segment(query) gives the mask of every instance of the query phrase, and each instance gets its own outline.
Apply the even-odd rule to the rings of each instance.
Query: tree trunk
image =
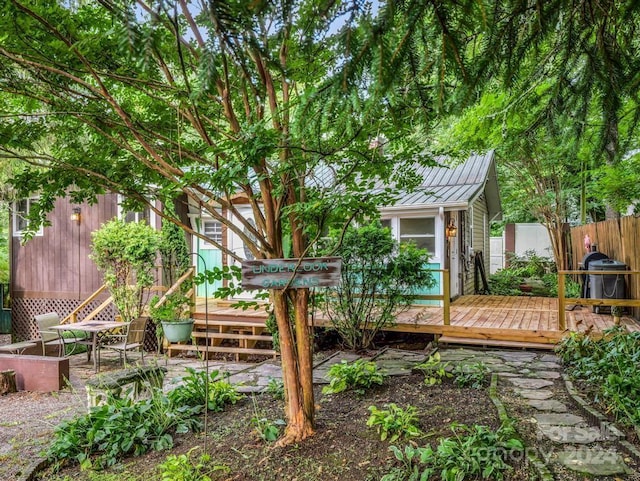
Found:
[[[280,350],[285,391],[287,425],[284,436],[278,441],[278,446],[284,446],[301,441],[314,433],[314,417],[313,388],[310,363],[311,358],[309,338],[301,331],[298,320],[304,311],[305,315],[308,307],[303,307],[301,314],[295,311],[296,319],[295,323],[296,331],[295,337],[290,321],[288,296],[285,291],[273,290],[271,296],[280,338]],[[305,302],[304,294],[301,299],[296,301],[296,307],[302,306]],[[308,306],[308,293],[305,299]],[[309,328],[305,325],[307,333]]]
[[[0,395],[17,392],[17,388],[15,375],[15,371],[11,370],[4,371],[0,371]]]

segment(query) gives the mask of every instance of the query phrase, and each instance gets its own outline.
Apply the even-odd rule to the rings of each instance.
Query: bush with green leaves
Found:
[[[352,390],[361,395],[374,384],[382,385],[387,374],[379,370],[375,362],[359,359],[351,363],[345,360],[338,364],[334,364],[329,370],[328,375],[330,381],[328,386],[326,386],[322,389],[323,394],[334,394],[348,390]]]
[[[386,409],[378,409],[375,405],[368,408],[371,413],[367,422],[367,426],[376,428],[382,441],[388,440],[393,442],[401,438],[405,439],[413,437],[420,436],[422,433],[418,426],[419,421],[416,408],[408,405],[406,409],[399,408],[395,403],[390,403]]]
[[[104,281],[124,322],[132,321],[141,315],[144,307],[144,296],[154,283],[153,271],[155,266],[160,239],[156,230],[147,224],[114,219],[102,225],[100,229],[92,233],[91,258],[95,263],[98,269],[103,273]]]
[[[176,405],[197,406],[205,407],[205,399],[207,407],[210,411],[217,412],[222,411],[227,404],[234,404],[243,397],[226,379],[219,378],[220,372],[217,370],[212,371],[207,375],[206,371],[196,371],[194,368],[186,367],[188,374],[182,378],[182,385],[169,393],[169,397]]]
[[[396,446],[390,448],[401,465],[383,477],[381,481],[427,481],[431,480],[456,481],[471,479],[491,479],[500,481],[504,478],[504,474],[512,468],[507,462],[509,455],[522,451],[524,447],[511,425],[503,424],[496,432],[485,426],[475,425],[470,427],[462,424],[455,423],[450,426],[455,436],[441,439],[434,450],[431,446],[419,447],[409,445],[402,449]]]
[[[471,364],[459,364],[455,366],[452,372],[453,380],[454,384],[459,387],[471,387],[476,389],[480,389],[488,384],[490,371],[486,365],[482,361]]]
[[[158,466],[162,481],[211,481],[211,477],[208,474],[221,471],[226,474],[230,472],[229,466],[213,464],[210,456],[205,453],[196,458],[193,452],[200,448],[194,447],[184,454],[176,455],[169,455],[164,462]]]
[[[173,434],[199,429],[201,424],[198,418],[200,408],[174,404],[161,390],[154,389],[150,398],[135,402],[127,397],[121,398],[110,397],[106,404],[92,408],[88,414],[61,423],[54,429],[54,440],[47,452],[48,459],[54,462],[76,461],[85,467],[103,468],[114,464],[125,455],[139,455],[151,450],[170,449],[173,445]]]
[[[351,227],[345,232],[336,233],[334,237],[343,236],[339,250],[334,253],[342,258],[341,282],[337,287],[327,288],[318,303],[348,349],[359,350],[368,348],[376,335],[384,326],[394,325],[396,316],[411,306],[420,290],[433,287],[436,282],[431,272],[423,267],[429,262],[429,253],[423,249],[419,249],[413,244],[399,244],[392,238],[390,230],[382,227],[379,222],[357,228]]]
[[[594,339],[587,335],[579,333],[572,333],[564,338],[558,345],[556,350],[566,367],[567,372],[573,377],[582,380],[593,388],[597,394],[596,398],[606,411],[612,413],[619,422],[630,425],[640,426],[640,372],[637,367],[640,360],[640,332],[627,332],[624,327],[618,326],[605,331],[601,339]]]
[[[441,384],[443,379],[451,377],[452,375],[447,369],[449,363],[442,362],[439,352],[433,354],[424,362],[414,366],[413,370],[422,373],[425,377],[424,383],[428,386],[438,385]]]

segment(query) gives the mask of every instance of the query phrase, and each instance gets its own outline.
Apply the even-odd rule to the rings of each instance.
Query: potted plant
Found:
[[[194,321],[190,316],[190,308],[192,304],[191,300],[187,296],[180,292],[175,292],[161,298],[155,296],[151,301],[149,309],[150,317],[156,322],[156,326],[162,326],[158,337],[164,336],[169,342],[182,342],[190,339],[193,328]]]

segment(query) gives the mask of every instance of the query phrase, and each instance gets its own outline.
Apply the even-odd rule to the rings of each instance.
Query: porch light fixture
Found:
[[[450,219],[449,223],[446,228],[445,233],[447,238],[449,238],[456,237],[457,233],[457,228],[453,219]]]
[[[79,225],[81,222],[81,208],[79,207],[75,207],[72,209],[72,213],[70,218],[71,220]]]

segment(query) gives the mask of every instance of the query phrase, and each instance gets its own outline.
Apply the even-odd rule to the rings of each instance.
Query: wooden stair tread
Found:
[[[278,354],[275,350],[271,349],[245,348],[238,347],[216,346],[181,344],[170,344],[169,350],[195,351],[204,352],[215,352],[241,354],[253,354],[274,356]]]
[[[194,331],[192,334],[193,337],[200,338],[228,339],[266,341],[272,341],[273,337],[270,335],[241,334],[233,333],[222,333],[202,331]]]
[[[442,336],[438,339],[438,343],[449,344],[478,345],[483,346],[509,347],[514,348],[542,349],[551,350],[556,346],[550,343],[541,343],[521,341],[498,340],[492,339],[464,338],[462,337]]]
[[[237,320],[213,320],[210,318],[207,324],[204,319],[195,319],[194,323],[194,327],[203,328],[210,327],[208,328],[219,326],[228,326],[241,328],[262,327],[262,328],[266,327],[264,320],[249,321]]]

